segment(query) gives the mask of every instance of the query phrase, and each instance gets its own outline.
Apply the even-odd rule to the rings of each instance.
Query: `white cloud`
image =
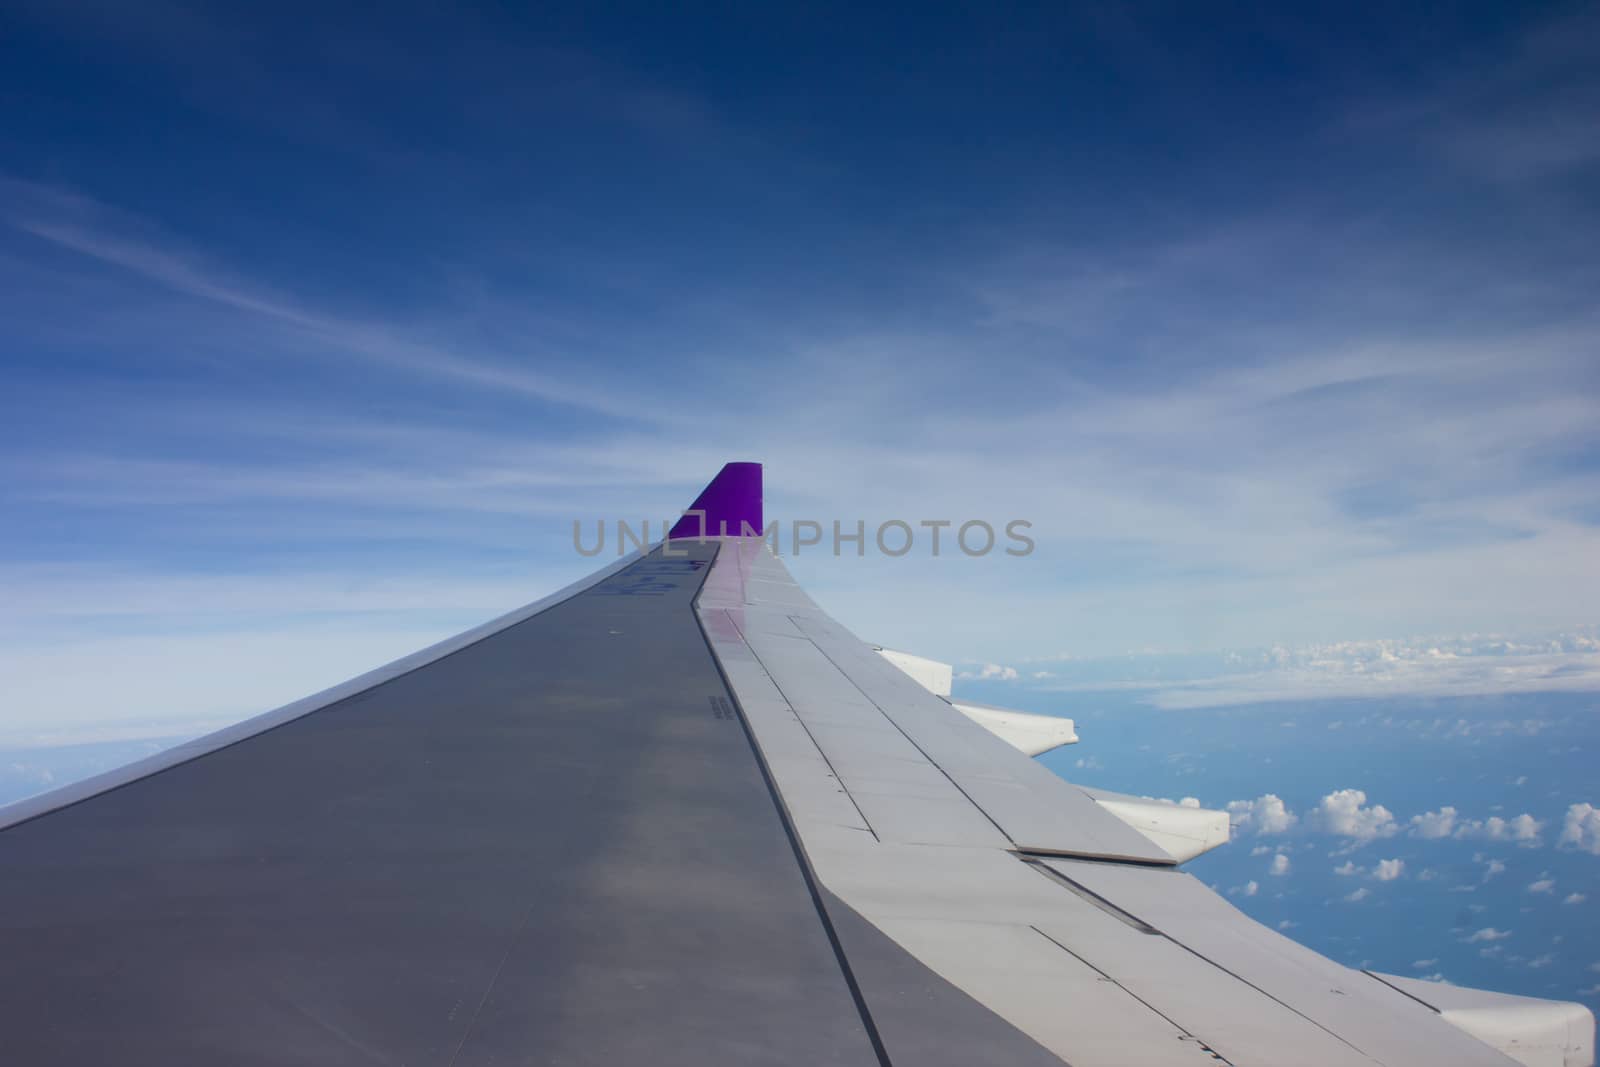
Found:
[[[1502,873],[1507,869],[1505,864],[1498,860],[1488,860],[1482,880],[1486,882],[1493,877]]]
[[[1019,678],[1019,673],[1015,668],[995,663],[985,663],[976,671],[965,671],[957,673],[959,678],[970,680],[987,680],[1014,681]]]
[[[1541,834],[1544,823],[1525,813],[1508,820],[1495,816],[1482,820],[1465,820],[1458,825],[1453,836],[1461,839],[1480,838],[1499,841],[1512,841],[1530,848],[1542,844]]]
[[[1543,823],[1526,813],[1507,820],[1495,815],[1483,820],[1463,819],[1455,807],[1446,805],[1435,811],[1430,811],[1411,817],[1408,823],[1410,835],[1425,839],[1440,839],[1450,837],[1461,839],[1483,839],[1514,842],[1531,847],[1542,843],[1541,835]]]
[[[1462,939],[1463,943],[1493,942],[1503,940],[1511,936],[1511,932],[1499,930],[1493,927],[1484,927]]]
[[[1548,966],[1553,963],[1555,958],[1553,954],[1546,953],[1528,960],[1526,964],[1529,968],[1538,969]]]
[[[1251,829],[1258,834],[1266,835],[1287,833],[1298,821],[1298,816],[1288,809],[1280,797],[1269,793],[1252,800],[1237,800],[1228,802],[1226,806],[1233,827],[1240,831]]]
[[[1559,847],[1570,847],[1600,855],[1600,809],[1588,802],[1570,804],[1564,819],[1563,827],[1558,843]]]
[[[1436,966],[1439,961],[1437,958],[1414,960],[1412,966],[1414,969],[1423,970]]]
[[[1391,881],[1400,878],[1404,871],[1405,864],[1403,859],[1396,858],[1379,860],[1373,870],[1373,877],[1380,881]]]
[[[1343,864],[1333,869],[1333,873],[1342,876],[1353,876],[1364,871],[1364,868],[1356,865],[1350,860],[1346,860]]]
[[[1445,806],[1436,812],[1431,811],[1412,817],[1409,821],[1412,835],[1426,839],[1437,839],[1452,836],[1458,811],[1453,806]]]
[[[1419,695],[1463,695],[1490,692],[1588,691],[1600,686],[1600,659],[1591,634],[1578,633],[1537,640],[1474,635],[1438,639],[1349,641],[1237,652],[1238,670],[1179,683],[1152,683],[1150,702],[1165,708],[1180,709],[1292,700]],[[1499,731],[1495,723],[1457,722],[1461,734]]]
[[[1247,897],[1254,897],[1259,891],[1259,883],[1254,880],[1249,880],[1244,885],[1234,887],[1228,890],[1230,895],[1241,895]]]
[[[1291,920],[1286,919],[1280,921],[1277,925],[1278,930],[1288,930],[1297,927],[1299,924]]]
[[[1569,905],[1581,904],[1587,900],[1587,895],[1580,892],[1572,892],[1564,898],[1563,903]]]
[[[1275,876],[1283,876],[1288,874],[1291,866],[1289,855],[1280,852],[1275,855],[1271,861],[1269,867],[1269,874]]]
[[[1546,877],[1542,877],[1527,886],[1527,891],[1533,893],[1548,894],[1553,893],[1555,883],[1553,879]]]
[[[1370,890],[1365,887],[1361,887],[1344,897],[1344,900],[1348,902],[1359,902],[1371,895]]]
[[[1331,833],[1349,838],[1361,843],[1394,835],[1398,830],[1393,814],[1382,805],[1366,806],[1367,794],[1360,789],[1342,789],[1326,795],[1315,810],[1318,823]]]

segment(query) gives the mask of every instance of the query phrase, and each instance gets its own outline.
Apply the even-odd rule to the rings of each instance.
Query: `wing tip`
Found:
[[[686,539],[710,536],[753,536],[759,536],[763,528],[763,483],[761,462],[735,461],[726,463],[667,534],[669,539]]]

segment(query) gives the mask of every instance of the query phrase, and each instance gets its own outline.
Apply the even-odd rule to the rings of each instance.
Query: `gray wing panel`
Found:
[[[1170,865],[1171,856],[1082,793],[931,694],[822,612],[794,582],[780,562],[748,540],[718,568],[701,602],[702,615],[723,611],[765,676],[752,684],[770,683],[804,723],[869,823],[893,840],[964,845],[1010,844],[1041,853],[1099,856]]]
[[[879,1064],[873,1041],[774,798],[690,609],[715,545],[686,562],[644,559],[568,600],[407,673],[225,747],[0,831],[0,1022],[9,1061],[34,1064],[507,1064]]]
[[[834,895],[824,889],[823,900],[891,1062],[916,1067],[972,1067],[1000,1063],[1008,1067],[1061,1067],[1061,1059],[930,969]]]
[[[983,727],[952,711],[950,705],[926,690],[846,630],[824,617],[796,617],[792,620],[834,667],[874,703],[932,764],[936,765],[1019,848],[1034,852],[1097,856],[1170,866],[1172,858],[1143,835],[1101,808],[1096,802]]]

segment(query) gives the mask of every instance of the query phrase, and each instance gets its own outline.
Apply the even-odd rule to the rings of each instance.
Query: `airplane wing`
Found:
[[[624,559],[550,598],[342,686],[104,776],[0,810],[0,1033],[9,1063],[54,1064],[990,1065],[1592,1065],[1594,1020],[1582,1006],[1421,984],[1344,968],[1253,922],[1177,866],[1226,838],[1226,816],[1074,787],[1027,755],[1075,739],[1069,722],[950,700],[948,667],[863,643],[816,607],[752,530],[762,530],[759,466],[730,463],[664,544]]]

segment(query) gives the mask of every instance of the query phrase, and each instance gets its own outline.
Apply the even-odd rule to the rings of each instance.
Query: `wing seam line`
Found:
[[[699,598],[705,587],[704,581],[692,602],[691,611],[713,662],[736,711],[748,743],[795,855],[800,872],[860,1017],[874,1053],[881,1067],[893,1067],[864,995],[856,979],[836,930],[827,912],[814,872],[799,835],[745,712],[716,652],[715,646],[706,630],[699,606]],[[721,558],[723,545],[719,545],[711,567]]]

